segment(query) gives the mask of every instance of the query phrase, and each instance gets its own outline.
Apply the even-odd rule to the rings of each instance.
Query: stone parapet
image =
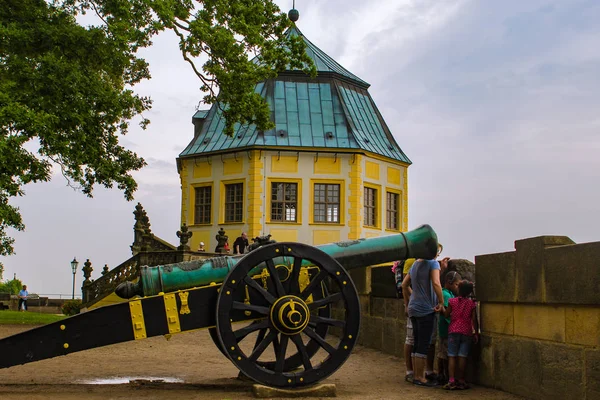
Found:
[[[480,366],[478,376],[478,383],[533,399],[597,399],[600,392],[600,350],[571,345],[531,339],[522,337],[487,334],[482,336],[481,345]]]
[[[570,246],[547,248],[545,252],[544,286],[545,292],[545,302],[550,303],[600,305],[600,242],[594,242]]]
[[[543,236],[515,241],[515,252],[476,256],[477,297],[481,304],[481,349],[477,379],[479,383],[533,399],[600,399],[600,266],[597,255],[600,251],[600,243],[575,244],[569,238],[562,236]]]
[[[515,304],[514,308],[514,336],[520,336],[548,340],[558,342],[565,342],[565,315],[564,308],[553,306],[523,305],[519,304]]]
[[[481,330],[486,332],[510,335],[514,335],[514,304],[482,303],[480,309],[480,314]]]
[[[569,344],[600,347],[600,308],[587,306],[542,305],[483,303],[481,307],[481,330],[485,333],[518,336]]]
[[[565,245],[571,245],[575,243],[567,237],[561,236],[542,236],[532,238],[519,240],[515,241],[516,257],[515,261],[516,267],[517,291],[517,302],[523,302],[540,303],[545,302],[545,296],[544,275],[546,260],[545,253],[546,247]]]
[[[359,268],[348,271],[348,272],[357,290],[360,295],[368,295],[371,291],[371,283],[370,268]]]
[[[486,302],[512,302],[516,301],[517,286],[516,283],[516,275],[515,252],[492,254],[476,256],[475,260],[476,270],[476,294],[479,301]]]
[[[576,244],[566,236],[542,236],[528,239],[516,240],[515,245],[516,251],[511,252],[476,256],[477,296],[480,301],[484,302],[552,304],[600,305],[600,288],[598,254],[600,254],[600,242]]]
[[[404,357],[404,346],[406,334],[406,319],[404,315],[403,301],[400,299],[382,298],[378,298],[367,295],[359,295],[361,310],[361,323],[358,340],[358,344],[384,352],[402,358]],[[334,318],[341,319],[343,311],[337,307],[333,307],[332,312]],[[330,328],[331,334],[339,336],[340,332],[338,328]]]
[[[600,243],[575,244],[569,238],[562,236],[544,236],[515,241],[516,251],[476,256],[476,296],[480,303],[481,339],[480,344],[472,348],[467,376],[481,384],[534,399],[600,399],[600,264],[597,257],[600,252]],[[359,291],[361,310],[361,327],[358,343],[402,358],[406,332],[406,323],[403,300],[392,297],[394,291],[384,285],[387,281],[393,289],[393,277],[387,268],[370,275],[372,268],[350,271]],[[338,309],[333,312],[340,317],[342,311]]]

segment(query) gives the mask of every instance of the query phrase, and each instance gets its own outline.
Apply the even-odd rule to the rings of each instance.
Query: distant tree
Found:
[[[18,279],[11,279],[13,280],[6,281],[4,282],[0,281],[0,293],[17,294],[19,293],[23,286],[22,282]]]
[[[150,46],[152,37],[163,30],[173,30],[179,39],[179,46],[184,60],[189,63],[200,81],[205,103],[222,102],[227,123],[226,133],[231,135],[235,122],[254,123],[261,129],[272,128],[267,103],[253,90],[256,83],[274,76],[285,68],[300,68],[313,75],[316,70],[305,53],[303,40],[282,35],[290,22],[271,0],[3,0],[0,4],[0,255],[12,255],[14,241],[6,229],[24,230],[20,210],[9,203],[11,198],[24,195],[23,186],[31,182],[50,181],[53,168],[59,168],[69,184],[91,197],[94,185],[117,186],[130,201],[137,186],[131,174],[145,165],[143,158],[119,145],[119,134],[126,135],[131,120],[151,108],[151,99],[134,94],[131,87],[150,76],[147,62],[137,54],[139,49]],[[144,129],[150,121],[142,117],[140,124]],[[248,55],[257,55],[253,62]],[[203,65],[197,58],[203,57]]]

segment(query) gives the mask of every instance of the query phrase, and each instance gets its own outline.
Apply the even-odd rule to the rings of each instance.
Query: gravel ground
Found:
[[[176,334],[168,341],[160,337],[114,345],[0,370],[0,400],[27,400],[136,399],[252,399],[251,383],[237,379],[238,369],[218,351],[205,330]],[[479,387],[464,391],[449,391],[415,387],[403,381],[404,373],[403,360],[357,345],[348,361],[334,374],[323,382],[336,384],[338,398],[359,400],[392,399],[464,399],[516,400],[521,398],[500,391]],[[19,333],[32,327],[0,325],[0,338]],[[150,382],[159,378],[166,382]],[[137,379],[142,381],[129,383]]]

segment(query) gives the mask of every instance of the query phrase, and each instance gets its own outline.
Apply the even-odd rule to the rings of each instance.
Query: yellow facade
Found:
[[[296,163],[297,157],[291,156],[282,156],[280,154],[271,156],[271,171],[278,173],[297,173],[298,164]]]
[[[239,159],[237,158],[233,159],[227,159],[223,161],[223,174],[227,176],[232,175],[241,174],[244,168],[244,159],[242,158]]]
[[[327,155],[315,156],[315,159],[313,167],[314,171],[314,174],[328,175],[329,176],[339,175],[341,171],[341,165],[338,161],[337,154],[333,155]]]
[[[184,159],[180,162],[180,177],[182,188],[182,222],[186,223],[193,234],[189,244],[194,251],[202,241],[208,252],[216,247],[216,234],[221,226],[229,237],[230,246],[241,232],[247,232],[250,238],[271,234],[276,241],[294,241],[315,245],[335,241],[392,234],[408,230],[407,164],[373,154],[348,152],[330,153],[312,151],[270,151],[256,150]],[[195,224],[195,215],[198,206],[195,192],[199,189],[210,193],[210,199],[210,220]],[[365,187],[372,189],[376,200],[374,208],[375,222],[365,226],[365,204],[363,199]],[[228,191],[233,187],[241,188],[242,192],[235,205],[231,202],[226,204]],[[395,199],[396,209],[390,211],[388,202],[389,198]],[[233,210],[241,205],[242,211],[239,219]],[[226,209],[230,210],[229,221],[226,217]],[[390,217],[393,221],[390,228]]]
[[[349,177],[350,179],[348,204],[349,208],[349,226],[350,230],[348,239],[354,240],[360,238],[362,233],[362,220],[363,172],[362,164],[363,162],[363,155],[354,155],[349,161],[351,171]]]
[[[212,174],[212,164],[211,164],[206,160],[199,160],[195,159],[193,165],[193,177],[194,179],[203,178],[210,178]]]
[[[365,161],[365,174],[366,178],[374,180],[379,180],[380,175],[379,170],[380,172],[380,167],[379,163],[372,161],[367,161],[369,160]]]
[[[317,245],[329,243],[336,242],[340,240],[340,233],[338,230],[330,229],[325,230],[314,230],[313,233],[312,244]]]
[[[401,179],[400,176],[401,171],[399,168],[389,167],[387,169],[387,182],[393,185],[397,185],[400,186]]]
[[[264,226],[261,218],[263,214],[262,209],[263,209],[262,205],[265,193],[262,183],[264,182],[264,175],[263,171],[264,163],[261,157],[261,152],[257,151],[253,151],[249,153],[248,182],[249,193],[248,216],[248,226],[247,233],[250,238],[261,235]]]

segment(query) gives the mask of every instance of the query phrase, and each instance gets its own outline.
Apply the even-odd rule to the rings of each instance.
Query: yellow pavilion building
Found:
[[[249,238],[271,234],[276,241],[292,241],[315,245],[349,239],[380,236],[405,231],[408,225],[407,172],[411,162],[398,145],[368,92],[369,84],[347,70],[313,44],[294,25],[286,34],[301,37],[306,44],[306,51],[317,67],[318,75],[312,78],[297,70],[284,71],[275,78],[258,84],[255,89],[269,104],[275,129],[260,131],[254,126],[237,125],[233,137],[223,134],[224,120],[219,107],[213,105],[210,110],[198,111],[193,117],[194,137],[176,160],[181,183],[181,224],[186,223],[193,235],[190,240],[191,249],[196,250],[202,241],[210,253],[218,245],[215,237],[221,227],[226,231],[230,244],[243,232],[247,232]]]

